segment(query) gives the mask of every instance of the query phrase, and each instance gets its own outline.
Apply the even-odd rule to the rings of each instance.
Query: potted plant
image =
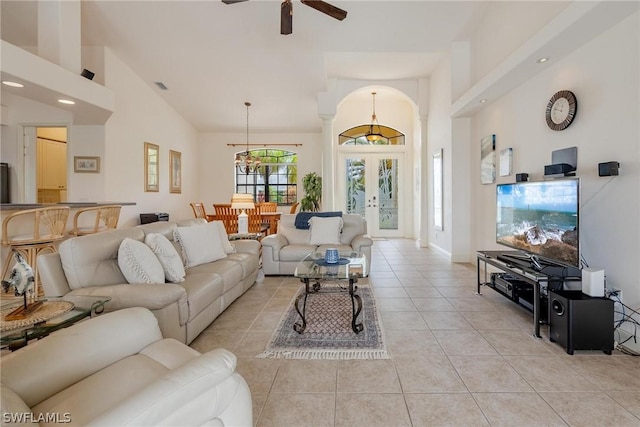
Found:
[[[316,212],[320,210],[320,206],[322,194],[322,178],[314,172],[311,172],[303,177],[303,188],[305,195],[300,202],[302,211],[309,211]]]

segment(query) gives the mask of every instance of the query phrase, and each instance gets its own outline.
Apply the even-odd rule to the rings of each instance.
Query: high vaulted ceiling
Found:
[[[253,0],[226,6],[219,0],[181,1],[104,1],[82,0],[82,44],[108,47],[177,111],[199,131],[230,131],[244,129],[246,122],[244,101],[251,101],[251,128],[255,130],[294,131],[318,131],[322,125],[317,110],[317,94],[329,90],[330,78],[376,80],[410,79],[428,76],[453,41],[466,39],[490,3],[477,1],[329,1],[349,13],[344,21],[335,20],[294,0],[293,35],[280,35],[280,0]],[[37,9],[35,2],[2,0],[2,38],[10,43],[32,50],[37,43]],[[159,80],[169,89],[163,92],[154,85]]]

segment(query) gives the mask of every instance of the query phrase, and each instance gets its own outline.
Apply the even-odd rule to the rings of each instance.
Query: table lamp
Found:
[[[254,209],[255,207],[252,194],[235,193],[232,197],[231,202],[231,209],[239,209],[242,211],[238,216],[238,234],[248,234],[248,216],[245,211],[245,209]]]

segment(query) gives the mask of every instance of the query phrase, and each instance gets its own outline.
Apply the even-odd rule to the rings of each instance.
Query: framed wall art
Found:
[[[171,193],[181,194],[181,153],[177,151],[169,150],[169,163],[170,171],[169,169],[170,183],[169,187]]]
[[[513,148],[507,148],[500,151],[500,155],[499,176],[508,176],[512,174],[512,162]]]
[[[159,192],[159,145],[146,142],[144,144],[144,162],[145,184],[145,192]]]
[[[100,156],[74,156],[74,173],[100,173]]]
[[[496,136],[497,135],[493,134],[481,139],[481,165],[480,163],[481,181],[482,184],[491,184],[495,182],[496,176],[496,158],[495,154]]]

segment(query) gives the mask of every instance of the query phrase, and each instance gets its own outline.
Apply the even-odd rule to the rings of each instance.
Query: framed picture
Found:
[[[100,173],[100,157],[96,156],[74,156],[74,173]]]
[[[170,171],[169,169],[170,183],[170,193],[181,194],[181,153],[176,151],[170,150],[169,153],[169,163]]]
[[[507,148],[500,151],[500,157],[499,176],[508,176],[512,174],[512,158],[513,148]]]
[[[433,154],[432,162],[433,180],[433,199],[432,203],[433,207],[434,229],[442,231],[444,229],[443,224],[443,149],[438,149]]]
[[[144,158],[145,188],[145,192],[159,192],[159,145],[146,142],[144,144]]]
[[[491,184],[495,182],[496,176],[496,158],[495,154],[496,134],[491,135],[481,139],[481,184]]]

